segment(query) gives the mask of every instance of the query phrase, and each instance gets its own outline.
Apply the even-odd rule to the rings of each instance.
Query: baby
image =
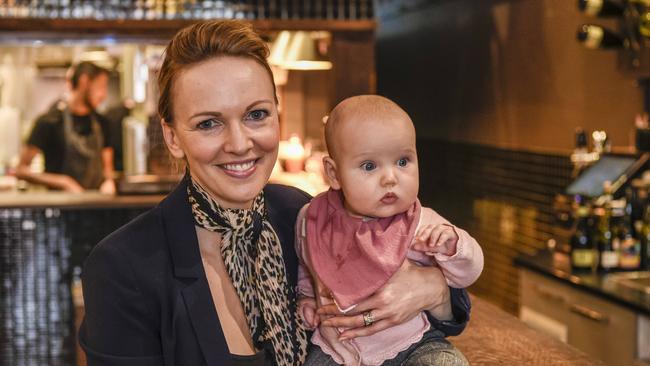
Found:
[[[468,360],[445,339],[443,333],[432,328],[424,312],[410,320],[369,336],[339,341],[342,329],[320,326],[320,316],[316,314],[316,307],[334,302],[341,312],[348,312],[383,286],[407,259],[420,265],[440,267],[450,287],[463,288],[473,284],[483,269],[483,254],[477,242],[466,232],[452,225],[430,208],[421,207],[417,197],[419,184],[415,129],[407,113],[392,101],[380,96],[366,95],[347,98],[333,109],[326,123],[325,134],[329,155],[323,161],[331,189],[317,196],[299,212],[296,230],[296,245],[301,264],[299,275],[300,313],[306,325],[315,330],[312,339],[313,347],[305,365],[422,365],[445,360],[444,365],[466,365]],[[363,314],[366,327],[376,321],[370,311]],[[424,359],[439,361],[422,362],[422,358],[411,355],[429,353]]]

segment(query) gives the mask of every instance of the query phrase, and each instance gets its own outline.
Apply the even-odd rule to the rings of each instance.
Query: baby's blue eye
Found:
[[[364,162],[363,164],[362,162],[361,168],[365,171],[371,171],[375,169],[376,167],[375,163],[373,162]]]
[[[400,167],[405,167],[408,163],[408,159],[406,158],[402,158],[397,161],[397,165]]]
[[[264,110],[253,110],[248,114],[247,119],[254,120],[262,120],[268,116],[269,115],[268,111]]]

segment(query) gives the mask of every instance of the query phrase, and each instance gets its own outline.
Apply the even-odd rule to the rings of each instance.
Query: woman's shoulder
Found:
[[[163,246],[165,242],[163,226],[159,206],[158,206],[142,214],[110,234],[98,243],[93,249],[85,262],[84,267],[88,267],[88,263],[109,261],[117,257],[121,258],[120,263],[126,264],[139,257],[144,258],[151,257],[154,252],[164,250]]]

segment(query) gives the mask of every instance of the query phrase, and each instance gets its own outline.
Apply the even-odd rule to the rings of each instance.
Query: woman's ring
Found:
[[[363,319],[365,328],[366,327],[371,326],[374,322],[374,318],[371,312],[372,311],[367,311],[363,313]]]

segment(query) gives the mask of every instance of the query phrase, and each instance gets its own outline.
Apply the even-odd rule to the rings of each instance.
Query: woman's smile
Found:
[[[256,170],[256,163],[261,159],[253,159],[249,160],[216,165],[223,170],[225,174],[235,178],[247,178],[254,174]]]

